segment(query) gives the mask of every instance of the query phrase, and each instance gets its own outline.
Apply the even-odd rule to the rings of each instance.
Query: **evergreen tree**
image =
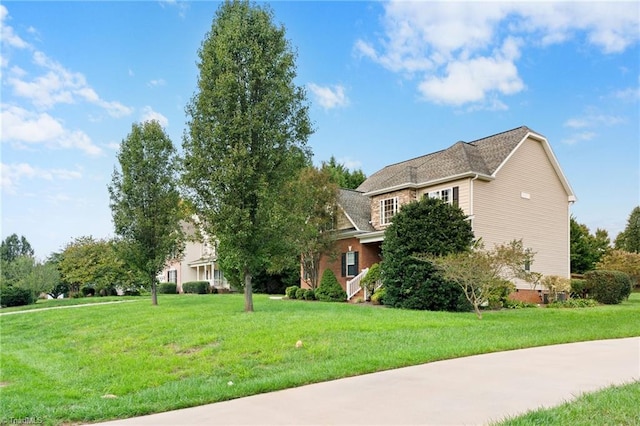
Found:
[[[437,199],[426,198],[406,205],[393,218],[393,223],[385,230],[385,238],[382,245],[382,275],[385,288],[385,305],[402,308],[436,310],[461,310],[470,308],[461,289],[454,283],[446,280],[440,275],[434,265],[423,256],[440,256],[469,250],[474,238],[471,226],[461,209]]]
[[[636,206],[632,211],[629,216],[625,229],[619,233],[615,240],[615,248],[618,249],[633,253],[640,253],[640,206]]]

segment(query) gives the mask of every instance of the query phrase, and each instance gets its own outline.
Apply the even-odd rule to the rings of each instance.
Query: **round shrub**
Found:
[[[305,289],[303,295],[304,300],[315,300],[315,294],[314,290],[310,289]]]
[[[296,299],[296,294],[297,290],[301,287],[295,286],[290,286],[286,288],[285,291],[286,296],[290,299]]]
[[[628,274],[617,271],[612,271],[594,270],[586,273],[585,277],[587,284],[592,290],[592,295],[595,300],[604,304],[619,304],[630,295],[632,287],[631,280]]]
[[[333,271],[326,269],[323,273],[319,287],[316,289],[315,294],[316,298],[321,301],[334,302],[345,302],[347,296],[346,292],[340,285]]]
[[[583,279],[571,279],[570,288],[571,286],[570,294],[572,298],[576,298],[585,299],[589,297],[590,289],[588,286],[587,280]]]
[[[158,293],[163,294],[177,294],[177,285],[174,283],[160,283],[157,289]]]
[[[22,306],[31,304],[35,303],[35,299],[31,291],[31,290],[13,286],[9,285],[2,285],[0,288],[0,306],[5,307]]]
[[[299,288],[297,288],[295,298],[301,300],[304,298],[305,289]]]
[[[182,288],[184,293],[191,294],[207,294],[209,289],[210,285],[208,281],[189,281],[191,282],[186,282],[182,284]]]
[[[386,291],[384,287],[383,287],[379,289],[371,296],[371,303],[375,305],[384,305],[384,298]]]

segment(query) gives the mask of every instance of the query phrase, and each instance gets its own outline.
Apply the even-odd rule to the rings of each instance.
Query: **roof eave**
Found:
[[[407,189],[418,189],[464,178],[476,177],[482,180],[490,181],[494,179],[494,177],[489,175],[470,171],[460,174],[418,183],[413,183],[409,182],[389,187],[367,192],[363,194],[370,197],[386,193]]]

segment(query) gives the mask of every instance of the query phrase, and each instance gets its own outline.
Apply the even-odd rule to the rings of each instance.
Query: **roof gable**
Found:
[[[446,149],[388,166],[373,174],[360,185],[357,190],[366,193],[376,192],[401,186],[419,186],[435,181],[458,177],[468,174],[476,174],[488,177],[493,176],[500,166],[527,135],[533,133],[529,128],[524,126],[471,142],[457,142]]]

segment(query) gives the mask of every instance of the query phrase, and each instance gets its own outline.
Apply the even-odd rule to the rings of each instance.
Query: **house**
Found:
[[[217,245],[204,231],[200,225],[198,218],[194,217],[193,223],[189,222],[184,222],[182,226],[184,231],[188,238],[185,248],[181,257],[169,261],[161,273],[158,277],[160,282],[176,283],[178,292],[183,293],[182,284],[186,282],[195,281],[209,281],[210,287],[219,291],[230,291],[230,286],[218,264],[218,258]]]
[[[439,198],[462,209],[471,223],[476,238],[482,238],[486,248],[521,238],[526,248],[536,253],[532,270],[547,275],[570,276],[569,232],[570,208],[576,198],[546,138],[526,127],[521,127],[471,142],[458,142],[446,149],[385,167],[369,177],[355,190],[341,190],[339,196],[340,216],[337,222],[338,237],[337,246],[338,256],[321,260],[320,273],[327,268],[332,269],[350,299],[363,294],[359,282],[371,265],[381,261],[381,247],[385,230],[403,205],[427,196]],[[517,292],[514,297],[520,300],[540,302],[540,288],[532,289],[528,283],[516,282]]]

